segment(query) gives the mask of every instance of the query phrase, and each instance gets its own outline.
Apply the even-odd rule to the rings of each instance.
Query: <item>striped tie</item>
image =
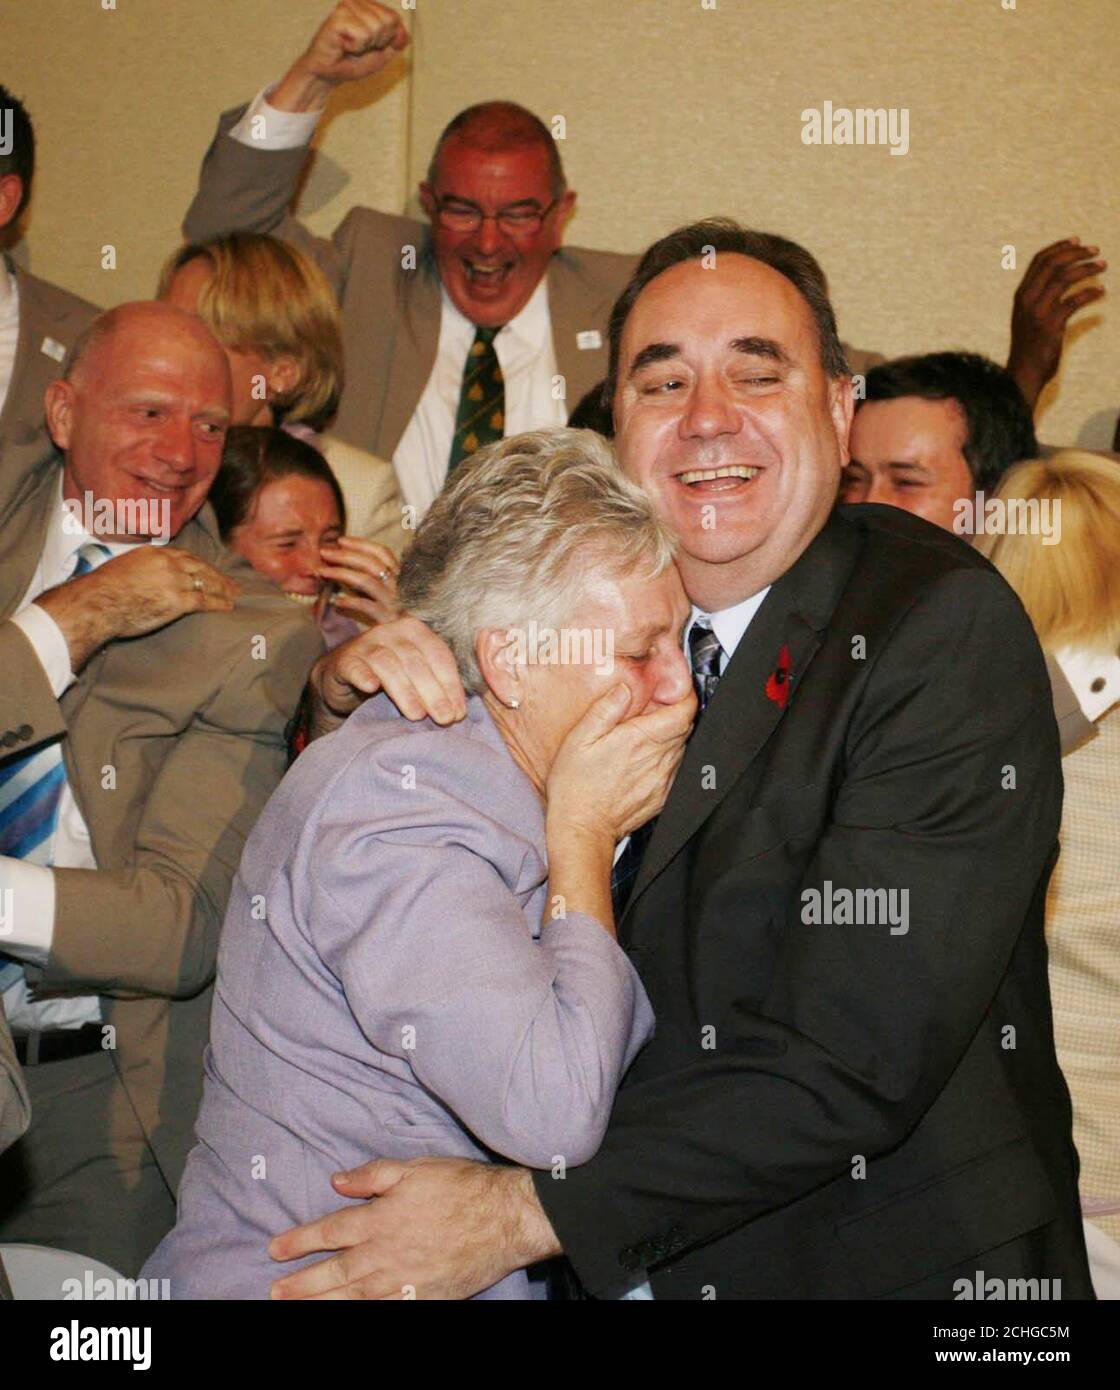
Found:
[[[714,631],[701,620],[696,620],[690,629],[688,639],[692,672],[701,714],[705,711],[713,696],[720,680],[720,665],[723,649]]]
[[[54,839],[62,793],[67,783],[60,738],[51,743],[0,764],[0,854],[47,867],[53,862]],[[87,574],[111,556],[111,551],[100,543],[88,542],[76,552],[76,563],[71,579]],[[0,993],[11,986],[24,971],[21,964],[0,957]]]
[[[504,430],[504,379],[493,342],[501,327],[478,327],[466,360],[449,464],[449,474],[478,448],[502,439]]]

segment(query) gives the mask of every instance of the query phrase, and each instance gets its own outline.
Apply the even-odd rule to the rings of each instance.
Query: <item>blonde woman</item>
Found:
[[[179,248],[163,267],[157,297],[203,318],[227,353],[233,384],[233,425],[277,425],[315,445],[326,458],[341,487],[352,532],[323,550],[324,575],[383,608],[395,607],[397,560],[407,539],[398,484],[392,464],[321,432],[336,410],[343,383],[343,354],[339,312],[332,290],[319,268],[292,245],[266,235],[239,233]]]
[[[1066,449],[1046,459],[1018,464],[1006,473],[996,489],[1005,533],[978,536],[976,543],[1020,595],[1043,647],[1064,673],[1081,707],[1087,739],[1064,758],[1065,799],[1061,833],[1062,851],[1047,894],[1047,933],[1056,1044],[1073,1102],[1075,1143],[1081,1158],[1080,1186],[1091,1268],[1098,1297],[1120,1298],[1120,658],[1120,463],[1100,455]]]

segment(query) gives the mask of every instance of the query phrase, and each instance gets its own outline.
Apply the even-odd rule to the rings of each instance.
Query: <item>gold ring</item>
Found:
[[[192,587],[195,591],[202,592],[204,589],[204,583],[201,577],[197,575],[194,575],[192,581]]]

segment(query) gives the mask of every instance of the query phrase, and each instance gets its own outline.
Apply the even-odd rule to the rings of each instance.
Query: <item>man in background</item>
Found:
[[[0,899],[0,993],[31,1097],[31,1129],[0,1160],[0,1241],[29,1241],[77,1251],[132,1277],[174,1220],[176,1187],[193,1135],[219,930],[241,847],[285,766],[284,732],[321,641],[309,616],[223,547],[206,496],[219,465],[230,406],[230,376],[225,356],[201,320],[168,306],[143,302],[106,312],[78,339],[64,376],[47,388],[46,416],[60,453],[26,477],[0,515]]]

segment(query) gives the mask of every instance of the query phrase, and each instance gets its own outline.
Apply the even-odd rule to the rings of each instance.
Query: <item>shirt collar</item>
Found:
[[[1120,654],[1105,652],[1081,646],[1067,646],[1051,653],[1070,685],[1086,719],[1095,724],[1120,698]]]
[[[770,589],[770,585],[736,605],[714,613],[708,613],[694,605],[691,617],[685,633],[685,648],[687,652],[689,635],[693,625],[700,620],[714,632],[720,643],[727,661],[731,658]]]
[[[546,273],[541,278],[526,304],[495,336],[495,345],[504,343],[507,338],[516,341],[519,346],[529,349],[537,349],[546,342],[551,331],[547,277]],[[464,353],[474,338],[477,326],[461,313],[441,283],[441,311],[445,322],[453,332],[456,341],[462,340]]]
[[[148,542],[113,542],[91,535],[85,528],[79,516],[63,505],[63,474],[60,468],[55,490],[55,504],[50,515],[42,556],[42,569],[49,585],[64,581],[54,577],[68,575],[73,566],[74,556],[82,546],[93,541],[103,545],[115,557]]]
[[[2,259],[0,259],[0,316],[6,316],[11,309],[18,301],[18,292],[14,276]]]

